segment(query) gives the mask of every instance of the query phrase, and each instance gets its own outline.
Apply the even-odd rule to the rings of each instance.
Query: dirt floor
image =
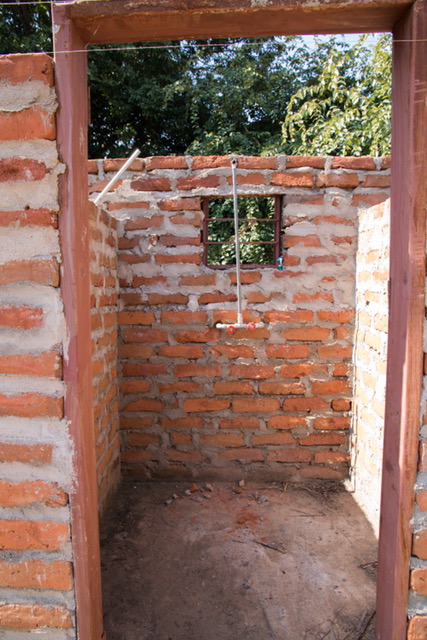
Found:
[[[105,623],[108,640],[345,640],[374,640],[376,541],[371,528],[351,495],[328,483],[313,483],[304,488],[293,485],[267,484],[207,484],[143,483],[127,482],[122,485],[116,500],[105,517],[101,530]]]

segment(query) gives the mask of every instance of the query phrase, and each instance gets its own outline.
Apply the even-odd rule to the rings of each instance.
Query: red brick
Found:
[[[120,414],[120,429],[133,429],[138,430],[150,428],[153,426],[154,418],[150,416],[138,417],[124,417]]]
[[[130,379],[126,380],[122,380],[120,383],[120,391],[124,394],[141,393],[145,393],[149,391],[151,386],[150,382],[146,380],[141,380]]]
[[[268,427],[272,429],[293,429],[300,426],[306,426],[306,417],[296,416],[280,415],[278,416],[273,416],[269,419],[268,423]]]
[[[25,307],[27,306],[16,307],[9,305],[7,306],[0,307],[0,326],[10,327],[16,329],[28,330],[34,328],[38,328],[42,326],[43,322],[43,309],[39,308]]]
[[[206,323],[207,319],[206,313],[202,311],[198,311],[194,312],[190,311],[162,311],[161,316],[161,320],[162,324],[179,325],[185,325],[193,323],[197,324],[201,324]]]
[[[221,382],[216,382],[213,388],[213,393],[217,395],[251,395],[255,392],[252,386],[249,382],[237,382],[228,380]]]
[[[126,158],[107,158],[103,160],[103,167],[105,172],[117,172],[120,170],[127,160]],[[140,158],[136,158],[131,164],[127,171],[142,171],[144,167],[144,160]]]
[[[200,211],[201,207],[201,199],[192,197],[183,197],[181,198],[167,199],[159,201],[158,204],[159,209],[165,211],[172,211],[176,212],[181,211]]]
[[[50,463],[52,459],[53,446],[44,444],[26,445],[28,444],[17,444],[4,442],[0,442],[0,459],[5,462],[17,462],[37,464]]]
[[[203,348],[198,345],[166,345],[159,348],[159,355],[163,357],[176,358],[197,359],[203,357],[204,353]]]
[[[161,227],[163,225],[164,217],[159,215],[154,215],[150,217],[140,217],[131,219],[126,221],[125,226],[125,231],[134,230],[143,230]]]
[[[37,181],[43,179],[48,172],[48,170],[45,164],[36,160],[25,158],[13,157],[0,160],[0,182],[33,181]]]
[[[254,379],[266,379],[275,377],[275,370],[274,366],[266,365],[232,365],[230,368],[230,376],[239,378]]]
[[[12,374],[60,378],[62,371],[62,360],[60,354],[55,351],[39,353],[38,355],[29,355],[25,354],[0,356],[0,374]]]
[[[199,254],[155,254],[155,260],[157,264],[192,264],[199,265],[201,261]]]
[[[333,375],[336,377],[348,377],[349,373],[349,365],[345,363],[335,363],[333,367]]]
[[[361,193],[353,194],[352,199],[352,206],[362,206],[369,207],[377,205],[382,203],[389,199],[390,194],[385,192],[379,192],[375,193]]]
[[[126,435],[125,441],[128,446],[137,447],[145,447],[151,444],[160,444],[160,436],[155,434],[149,433],[142,433],[133,431]]]
[[[0,416],[10,415],[24,417],[56,417],[61,418],[63,414],[63,398],[54,398],[36,393],[24,393],[19,395],[13,396],[0,395]]]
[[[416,494],[416,501],[421,511],[427,511],[427,491],[418,491]]]
[[[280,449],[268,453],[267,460],[270,462],[297,463],[307,463],[311,462],[312,458],[312,454],[308,451],[297,449]]]
[[[311,434],[306,437],[300,439],[300,445],[305,446],[335,446],[344,444],[346,439],[345,435],[332,432],[333,433],[321,433]]]
[[[216,175],[209,175],[204,177],[192,176],[185,178],[178,178],[177,183],[177,189],[188,190],[196,189],[201,188],[215,188],[219,186],[219,177]]]
[[[187,362],[189,363],[175,365],[174,371],[175,377],[179,378],[196,377],[221,377],[221,367],[218,365],[207,365]]]
[[[318,347],[318,354],[320,358],[327,360],[334,358],[351,358],[352,354],[352,346],[343,346],[334,344],[332,345],[322,345]]]
[[[309,345],[301,345],[303,344],[291,345],[287,344],[283,345],[278,344],[276,345],[266,345],[266,351],[267,357],[272,358],[297,359],[307,359],[310,355],[310,349]]]
[[[192,163],[191,167],[193,171],[207,169],[220,168],[224,167],[231,168],[231,156],[226,155],[222,156],[212,155],[214,156],[194,156],[192,159]],[[240,157],[238,160],[238,165],[240,168]]]
[[[199,305],[203,304],[207,304],[225,302],[233,302],[237,300],[236,294],[232,293],[223,293],[219,291],[213,291],[215,292],[201,294],[198,299]]]
[[[345,323],[350,323],[353,319],[355,314],[354,310],[350,309],[344,309],[346,310],[333,311],[329,311],[323,310],[318,311],[318,316],[319,320],[328,322]]]
[[[215,284],[216,278],[215,274],[206,274],[198,276],[182,276],[180,279],[180,286],[195,286],[199,287],[206,286],[211,286]]]
[[[330,417],[319,417],[315,418],[314,423],[314,428],[321,430],[344,430],[350,428],[350,418],[343,416],[334,416]]]
[[[71,628],[73,624],[70,612],[61,606],[51,606],[15,604],[4,604],[0,606],[0,627],[10,629],[31,630],[43,628],[47,627],[64,629]]]
[[[56,130],[54,114],[49,112],[37,105],[15,112],[0,112],[0,140],[8,141],[17,139],[22,140],[44,139],[51,140],[56,140]]]
[[[322,246],[321,245],[319,236],[314,234],[301,236],[294,235],[290,235],[287,233],[284,238],[283,243],[284,248],[290,248],[295,246],[316,247]]]
[[[307,310],[285,311],[274,310],[270,310],[265,312],[264,317],[264,321],[269,323],[272,322],[300,323],[301,322],[312,322],[314,317],[314,312]]]
[[[131,358],[150,358],[154,352],[152,347],[147,345],[133,344],[125,344],[119,346],[119,356],[124,359]]]
[[[126,362],[123,366],[122,372],[124,377],[141,376],[154,376],[163,375],[167,373],[167,368],[166,364],[162,363],[145,362],[139,363],[132,363]]]
[[[254,358],[254,352],[253,348],[245,345],[217,345],[210,348],[210,353],[215,357],[225,357],[230,359],[241,358]]]
[[[150,325],[155,323],[155,317],[152,312],[132,311],[124,311],[118,313],[118,321],[120,325]]]
[[[215,328],[211,328],[203,331],[188,331],[176,332],[175,337],[176,341],[182,343],[203,343],[216,342],[220,340],[221,334],[219,330]]]
[[[146,171],[150,171],[158,169],[188,169],[188,162],[186,156],[155,156],[145,158]]]
[[[422,530],[413,534],[413,547],[412,554],[422,559],[427,559],[427,530]]]
[[[275,398],[233,398],[233,410],[237,413],[266,412],[274,412],[279,410],[280,406],[279,400]]]
[[[237,323],[237,310],[231,309],[223,310],[225,309],[213,309],[213,318],[214,322],[231,323]],[[254,314],[253,310],[244,310],[242,316],[243,314],[243,322],[248,322],[252,321],[255,322],[259,321],[262,317],[258,314]]]
[[[143,177],[132,181],[130,185],[131,189],[138,191],[162,192],[171,190],[171,184],[169,179],[165,178]]]
[[[306,258],[307,265],[322,264],[326,263],[333,264],[340,264],[346,260],[347,256],[343,255],[325,255],[321,256],[319,255],[317,256],[311,256]],[[321,296],[323,299],[328,300],[331,298]]]
[[[410,580],[412,590],[421,595],[427,596],[427,568],[423,567],[419,567],[411,570],[411,582]]]
[[[334,469],[330,467],[326,466],[316,465],[312,465],[303,467],[299,471],[300,476],[303,478],[310,478],[330,480],[342,480],[346,479],[347,475],[347,467],[341,467],[338,469]]]
[[[141,256],[139,255],[120,253],[118,257],[119,261],[120,261],[126,264],[141,264],[149,262],[151,256],[147,255]],[[141,301],[145,300],[141,297],[143,296],[138,296]],[[137,295],[135,294],[127,294],[130,295]]]
[[[218,398],[188,398],[183,401],[183,410],[190,413],[195,412],[203,412],[222,411],[228,409],[230,405],[230,401],[228,399]]]
[[[252,446],[277,445],[284,445],[291,444],[295,442],[295,440],[290,433],[285,432],[283,433],[279,433],[260,435],[253,435],[251,438],[251,442]]]
[[[58,214],[45,208],[41,208],[39,209],[28,209],[21,211],[0,211],[0,227],[3,226],[7,227],[10,226],[18,227],[25,226],[50,227],[58,228]]]
[[[336,187],[344,189],[353,189],[359,185],[359,179],[357,173],[319,173],[316,178],[316,186],[320,188],[325,187]]]
[[[18,84],[27,81],[40,81],[50,86],[53,86],[53,60],[47,54],[41,53],[29,55],[27,54],[16,54],[4,56],[0,59],[0,76],[3,82],[7,82],[13,84]]]
[[[0,586],[12,588],[35,589],[52,589],[66,591],[72,589],[73,584],[71,563],[62,561],[47,562],[42,560],[33,560],[27,559],[22,562],[14,562],[0,559]]]
[[[170,433],[171,444],[174,446],[192,444],[192,436],[191,434],[183,433],[172,433],[171,435]]]
[[[261,273],[254,271],[247,271],[245,270],[241,272],[241,284],[252,284],[260,281],[261,277]],[[231,284],[236,284],[237,280],[236,273],[232,272],[234,273],[228,274]]]
[[[338,157],[338,156],[333,158],[332,163],[332,169],[340,168],[358,170],[375,170],[376,168],[374,158],[367,156],[360,156],[355,157],[351,156]]]
[[[263,395],[272,395],[276,394],[285,395],[293,395],[304,394],[305,390],[305,387],[299,383],[275,382],[264,382],[259,385],[259,393]]]
[[[415,615],[409,622],[407,640],[426,640],[427,636],[427,617],[419,615]]]
[[[225,419],[221,420],[219,426],[222,429],[257,429],[259,426],[259,420],[254,417],[236,417],[238,418]]]
[[[148,300],[150,305],[187,304],[188,302],[188,296],[184,295],[180,293],[167,293],[165,294],[153,293],[148,295]]]
[[[204,420],[202,418],[195,416],[186,416],[179,418],[172,419],[165,417],[161,417],[161,422],[162,426],[166,429],[176,428],[179,429],[197,429],[201,428],[204,424]]]
[[[313,176],[311,172],[300,172],[296,171],[291,173],[279,172],[273,174],[271,178],[270,183],[272,185],[287,187],[313,187],[314,183]]]
[[[142,398],[123,407],[123,412],[132,411],[140,411],[161,412],[165,409],[163,403],[159,400],[152,398]]]
[[[157,343],[163,343],[168,342],[168,335],[166,332],[156,329],[123,329],[122,334],[124,342],[128,342]]]
[[[266,185],[266,178],[264,174],[258,172],[254,172],[244,175],[237,175],[236,181],[238,185]],[[232,184],[232,177],[227,177],[228,184]]]
[[[256,169],[277,169],[277,157],[273,156],[265,156],[261,157],[257,156],[242,156],[238,158],[238,168],[251,170]]]
[[[314,372],[319,373],[326,373],[326,369],[324,366],[313,364],[302,363],[300,364],[286,364],[281,367],[280,374],[282,378],[299,378],[304,376],[308,376]]]
[[[370,174],[366,175],[362,186],[366,188],[386,188],[390,187],[391,181],[391,176],[386,174]]]
[[[332,223],[336,225],[343,225],[350,226],[354,227],[354,221],[351,219],[333,215],[328,215],[324,216],[315,216],[313,219],[313,223],[317,225],[325,223]]]
[[[247,463],[259,461],[263,461],[264,457],[262,451],[258,450],[250,449],[231,449],[220,453],[219,457],[226,460],[237,461],[244,463]]]
[[[220,434],[207,435],[201,438],[200,442],[202,446],[205,445],[214,445],[224,447],[240,447],[246,445],[242,436],[238,434],[218,433]]]
[[[315,453],[315,463],[320,464],[345,464],[349,463],[350,459],[350,455],[347,453],[339,451],[323,451]]]
[[[114,203],[110,202],[108,206],[109,210],[132,209],[148,209],[151,203],[144,201],[139,201],[137,202],[118,202]]]
[[[57,483],[45,482],[41,481],[29,481],[18,483],[12,483],[4,481],[0,481],[0,506],[7,508],[10,507],[18,507],[31,505],[37,503],[43,503],[51,507],[56,507],[65,506],[68,501],[67,494],[59,487]]]
[[[330,330],[326,328],[316,327],[305,327],[301,328],[295,328],[289,329],[283,332],[282,335],[285,340],[291,340],[308,342],[309,341],[320,341],[322,342],[328,339],[330,332]]]
[[[192,381],[186,381],[180,380],[172,383],[166,384],[159,384],[159,394],[170,393],[184,392],[187,393],[197,393],[200,389],[200,385]]]
[[[322,398],[313,397],[305,398],[300,398],[288,398],[284,400],[283,407],[284,411],[298,412],[299,411],[308,412],[320,410],[329,408],[330,405]]]
[[[161,276],[153,277],[134,276],[132,279],[132,285],[135,289],[141,286],[150,286],[158,284],[164,284],[167,282],[166,278]]]
[[[127,250],[132,249],[139,245],[140,241],[141,241],[141,237],[137,236],[133,236],[132,238],[123,237],[119,238],[118,243],[118,249],[121,250]]]
[[[67,524],[58,522],[14,520],[0,520],[0,549],[7,550],[41,549],[51,551],[59,550],[69,539],[69,527]]]
[[[137,449],[133,450],[121,450],[120,455],[120,459],[122,463],[144,463],[150,461],[157,460],[159,456],[159,452],[156,452],[143,449]]]
[[[324,167],[326,158],[318,156],[287,156],[286,161],[286,168],[294,168],[307,167],[319,169],[323,169]]]
[[[164,246],[171,247],[183,246],[187,245],[194,246],[199,246],[201,242],[200,236],[192,237],[186,236],[164,235],[159,236],[159,243]]]
[[[312,381],[312,393],[320,395],[330,395],[347,392],[350,388],[348,381],[342,380],[332,380],[328,381]]]

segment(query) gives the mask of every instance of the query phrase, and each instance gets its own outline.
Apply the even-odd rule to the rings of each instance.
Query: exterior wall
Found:
[[[118,384],[117,371],[117,314],[118,292],[117,263],[117,222],[107,212],[90,203],[89,211],[91,236],[91,318],[93,358],[92,362],[93,380],[93,399],[98,481],[98,496],[100,513],[102,512],[117,487],[120,477],[119,452]]]
[[[388,195],[388,160],[366,158],[239,158],[238,181],[240,195],[283,195],[284,271],[271,268],[243,270],[245,320],[262,320],[266,326],[251,332],[240,328],[233,337],[215,327],[216,322],[235,322],[236,300],[233,271],[214,270],[201,264],[202,197],[231,195],[230,157],[174,157],[139,159],[108,198],[110,211],[119,218],[120,315],[122,376],[121,391],[122,464],[126,475],[149,477],[259,477],[275,479],[345,478],[348,470],[348,442],[351,403],[355,257],[358,207],[384,201]],[[117,161],[90,161],[90,191],[99,191],[122,163]]]
[[[63,315],[59,285],[61,257],[57,230],[58,208],[57,178],[63,169],[58,159],[55,137],[55,112],[57,107],[53,83],[52,61],[45,54],[4,56],[0,58],[0,218],[2,239],[0,246],[0,431],[1,467],[0,490],[0,626],[9,640],[40,634],[60,640],[75,637],[73,580],[69,506],[68,501],[72,480],[70,443],[63,414],[62,354],[63,338]]]
[[[353,460],[352,475],[355,496],[378,535],[380,505],[385,398],[388,324],[388,291],[390,239],[389,235],[390,215],[389,201],[384,204],[360,210],[359,219],[358,249],[356,259],[356,306],[354,367],[354,401],[352,438],[353,442],[352,451]],[[384,182],[390,178],[384,175]]]

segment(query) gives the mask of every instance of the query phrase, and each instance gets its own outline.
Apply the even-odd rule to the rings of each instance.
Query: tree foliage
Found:
[[[391,45],[389,36],[382,34],[373,48],[367,48],[364,36],[355,46],[343,51],[333,47],[318,77],[314,83],[297,90],[290,100],[283,126],[283,147],[289,153],[308,155],[369,155],[378,156],[390,153],[391,87]]]
[[[381,36],[373,50],[364,40],[352,47],[333,38],[310,46],[300,38],[280,38],[175,42],[150,45],[123,45],[121,50],[89,50],[88,70],[91,102],[91,122],[89,132],[89,157],[127,156],[135,145],[143,155],[194,154],[269,154],[276,153],[299,154],[381,154],[389,151],[390,101],[390,45],[386,36]],[[16,1],[15,5],[0,5],[0,53],[52,51],[50,5],[40,2],[24,5]]]

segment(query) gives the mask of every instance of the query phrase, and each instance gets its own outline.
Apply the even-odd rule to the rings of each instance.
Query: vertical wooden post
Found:
[[[406,636],[406,616],[412,536],[411,524],[417,463],[422,375],[425,272],[425,235],[427,168],[426,132],[427,122],[427,1],[417,0],[394,30],[393,61],[392,178],[391,203],[390,294],[390,312],[387,373],[385,429],[379,551],[379,570],[377,592],[377,636],[379,640],[403,640]]]
[[[56,89],[60,105],[57,120],[60,159],[67,168],[60,181],[60,235],[62,255],[62,269],[61,286],[66,322],[66,340],[64,358],[64,380],[66,385],[65,412],[73,447],[74,486],[70,496],[72,527],[72,537],[78,636],[80,640],[100,640],[103,630],[98,521],[96,469],[92,403],[92,377],[91,354],[89,247],[87,180],[87,129],[88,125],[87,60],[85,45],[74,28],[72,21],[66,18],[66,4],[53,4],[53,25],[55,44]]]

